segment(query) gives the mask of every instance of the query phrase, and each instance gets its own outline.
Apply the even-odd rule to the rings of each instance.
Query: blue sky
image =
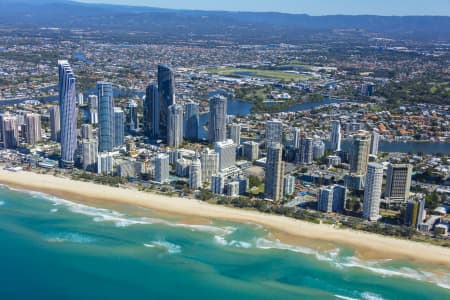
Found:
[[[81,2],[122,4],[151,6],[167,8],[188,9],[219,10],[242,11],[274,11],[296,13],[305,13],[313,15],[340,14],[366,14],[389,15],[443,15],[450,16],[450,0],[77,0]]]

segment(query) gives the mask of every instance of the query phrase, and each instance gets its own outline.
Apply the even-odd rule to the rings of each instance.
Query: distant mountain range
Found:
[[[336,30],[354,30],[378,34],[385,37],[432,41],[450,41],[450,17],[435,17],[421,16],[395,17],[365,15],[357,16],[336,15],[332,16],[311,16],[303,14],[265,13],[180,10],[116,5],[94,4],[88,4],[64,0],[2,0],[0,4],[0,26],[12,26],[28,28],[39,27],[58,27],[68,29],[83,29],[124,32],[129,31],[147,32],[155,36],[188,36],[192,38],[196,38],[216,36],[220,38],[245,40],[250,43],[257,42],[264,38],[269,42],[285,42],[298,43],[308,36],[320,33],[330,34]]]

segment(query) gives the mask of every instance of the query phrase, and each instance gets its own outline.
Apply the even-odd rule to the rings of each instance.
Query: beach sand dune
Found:
[[[450,267],[450,249],[429,244],[410,241],[346,229],[336,229],[329,225],[315,224],[280,216],[265,214],[256,211],[244,210],[209,204],[195,200],[141,192],[134,190],[99,185],[92,183],[75,181],[50,175],[45,175],[28,172],[12,172],[0,169],[0,183],[16,188],[41,192],[78,202],[122,204],[147,208],[159,212],[194,218],[203,218],[246,223],[250,222],[261,225],[279,235],[283,241],[294,242],[316,241],[322,243],[333,243],[353,248],[363,257],[386,259],[406,259],[421,263],[428,263]]]

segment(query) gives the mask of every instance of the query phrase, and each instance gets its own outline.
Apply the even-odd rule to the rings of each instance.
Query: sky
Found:
[[[353,15],[362,14],[385,15],[439,15],[450,16],[450,0],[75,0],[77,1],[91,3],[103,3],[133,5],[180,9],[220,10],[235,11],[271,11],[293,13],[306,13],[312,15],[347,14]]]

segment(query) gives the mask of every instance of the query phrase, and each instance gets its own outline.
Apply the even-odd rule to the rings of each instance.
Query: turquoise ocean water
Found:
[[[289,245],[272,239],[266,230],[255,225],[218,222],[213,222],[209,225],[190,225],[171,218],[162,218],[148,211],[115,207],[105,208],[78,204],[65,200],[41,194],[10,190],[0,186],[0,299],[450,299],[450,270],[440,269],[439,274],[431,273],[436,267],[415,265],[407,262],[390,260],[364,261],[356,257],[350,248],[338,247],[325,251],[320,251],[304,246]]]

